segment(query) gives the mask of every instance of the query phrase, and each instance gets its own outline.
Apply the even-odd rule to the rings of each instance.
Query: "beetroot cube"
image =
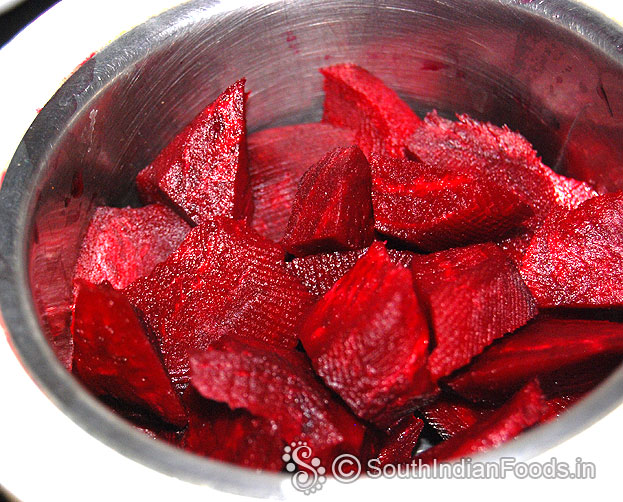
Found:
[[[447,439],[472,426],[492,414],[496,408],[481,406],[454,398],[449,398],[445,397],[428,405],[420,410],[427,423],[434,428],[443,439]]]
[[[272,345],[292,348],[297,344],[295,326],[311,298],[305,287],[284,268],[283,251],[275,244],[261,237],[242,221],[227,219],[217,219],[194,228],[176,251],[166,260],[155,268],[149,276],[135,281],[126,290],[131,301],[143,315],[158,339],[167,369],[177,387],[182,390],[188,383],[188,358],[191,351],[203,349],[226,333],[235,332],[239,336]]]
[[[385,154],[396,157],[404,157],[404,146],[421,121],[409,107],[394,91],[389,88],[379,79],[360,67],[352,64],[341,64],[320,69],[325,78],[324,85],[325,96],[323,122],[337,126],[351,129],[355,132],[357,144],[367,156],[373,153]]]
[[[375,243],[347,274],[342,277],[314,306],[301,323],[300,339],[317,373],[350,407],[358,416],[382,425],[406,413],[435,392],[426,372],[426,361],[428,349],[428,326],[412,287],[408,270],[392,263],[382,243]]]
[[[286,231],[281,243],[285,250],[296,256],[303,256],[320,252],[341,251],[360,249],[371,244],[374,238],[374,224],[372,214],[370,166],[366,158],[357,146],[346,148],[339,148],[329,153],[303,175],[296,196]]]
[[[82,382],[93,392],[98,395],[111,396],[124,402],[152,412],[171,424],[184,427],[187,420],[186,413],[173,387],[156,348],[152,344],[144,327],[131,305],[123,293],[115,290],[106,283],[94,285],[80,280],[77,284],[77,292],[72,329],[74,340],[74,370]]]
[[[567,366],[572,372],[579,364],[607,354],[623,354],[623,324],[606,321],[594,321],[551,319],[539,319],[490,347],[469,366],[452,378],[449,382],[450,387],[461,395],[474,400],[491,400],[508,395],[536,376],[546,375]]]
[[[255,209],[253,216],[252,227],[260,234],[276,242],[281,240],[288,222],[300,178],[311,165],[319,160],[328,152],[338,147],[346,147],[355,143],[353,134],[350,130],[337,128],[328,124],[316,123],[308,123],[263,130],[249,135],[248,142],[250,179]]]
[[[522,197],[506,186],[500,184],[488,177],[470,175],[445,168],[424,163],[373,155],[371,159],[372,173],[372,197],[376,230],[424,251],[436,251],[462,245],[488,241],[507,235],[533,214],[532,210]]]
[[[277,426],[270,420],[255,416],[243,409],[231,410],[227,405],[205,399],[190,387],[183,397],[189,411],[189,423],[180,444],[186,450],[218,460],[236,464],[244,467],[269,471],[280,471],[284,464],[282,456],[285,443],[279,434]]]
[[[612,193],[589,199],[575,209],[553,211],[535,235],[523,259],[521,270],[522,276],[535,297],[540,307],[562,306],[589,307],[623,305],[623,193]]]
[[[386,438],[376,458],[376,462],[373,465],[380,467],[387,465],[395,465],[406,464],[411,462],[417,442],[424,426],[424,422],[418,418],[411,415],[402,419],[390,429],[389,437]]]
[[[422,464],[430,464],[435,460],[439,462],[448,461],[472,455],[479,452],[487,450],[515,437],[527,428],[537,423],[548,410],[547,404],[537,381],[533,381],[520,390],[513,398],[485,419],[459,432],[449,439],[425,451],[416,457],[414,461]]]
[[[434,112],[427,116],[422,126],[416,129],[408,144],[409,151],[427,163],[465,174],[479,174],[513,191],[525,201],[529,201],[534,213],[528,224],[531,229],[535,229],[552,207],[560,206],[567,207],[576,203],[580,199],[594,195],[590,186],[582,182],[575,182],[556,174],[543,164],[529,142],[521,135],[511,131],[505,126],[501,128],[488,123],[481,123],[465,115],[459,115],[457,121],[444,120]]]
[[[365,428],[322,384],[315,375],[305,355],[300,352],[261,346],[256,343],[244,343],[233,337],[226,337],[191,357],[192,384],[204,397],[226,403],[232,409],[242,408],[254,415],[275,422],[281,438],[288,442],[305,441],[312,449],[314,456],[331,460],[335,454],[345,452],[358,454],[363,443]]]
[[[122,289],[135,280],[150,273],[157,264],[163,261],[178,247],[190,229],[187,223],[168,208],[160,204],[153,204],[139,208],[126,208],[100,207],[95,210],[82,244],[75,271],[75,280],[80,279],[96,284],[107,281],[116,289]]]
[[[253,207],[249,182],[245,111],[246,97],[244,90],[245,82],[243,78],[228,88],[211,104],[207,107],[185,128],[175,138],[137,178],[137,186],[144,199],[162,201],[170,205],[192,222],[198,224],[218,216],[237,218],[251,217]]]
[[[435,346],[428,360],[428,365],[431,375],[436,379],[446,376],[468,363],[495,339],[522,326],[537,314],[535,302],[522,280],[517,270],[498,246],[488,243],[453,249],[428,255],[414,256],[411,266],[416,289],[428,311],[434,332]]]

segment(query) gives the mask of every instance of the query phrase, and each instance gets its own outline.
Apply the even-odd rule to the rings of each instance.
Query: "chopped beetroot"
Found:
[[[325,76],[324,84],[325,96],[323,122],[339,127],[349,128],[355,132],[357,144],[368,157],[372,152],[397,157],[404,157],[404,146],[421,121],[409,107],[394,91],[389,88],[379,79],[360,67],[352,64],[340,64],[319,70]]]
[[[241,342],[234,337],[226,337],[191,357],[192,384],[204,397],[228,404],[231,409],[243,408],[256,416],[273,421],[277,426],[280,436],[287,442],[306,441],[315,455],[326,459],[343,452],[358,454],[362,446],[366,427],[360,422],[323,386],[314,373],[305,355],[300,352]]]
[[[409,151],[427,163],[465,174],[479,174],[513,191],[532,206],[534,215],[527,223],[531,229],[535,229],[552,208],[557,206],[568,207],[578,202],[582,198],[591,196],[594,192],[588,184],[572,180],[556,174],[543,164],[529,142],[518,133],[510,131],[506,126],[500,128],[489,123],[477,121],[466,115],[459,115],[457,121],[444,120],[434,112],[427,116],[422,126],[416,129],[408,144]]]
[[[131,301],[142,314],[158,339],[167,369],[178,389],[182,390],[188,383],[188,358],[191,351],[202,349],[228,332],[235,332],[238,336],[272,345],[293,348],[297,343],[295,326],[311,298],[305,287],[284,268],[283,251],[275,244],[261,237],[242,221],[227,219],[218,219],[195,227],[176,251],[153,270],[151,274],[132,283],[126,290]]]
[[[492,414],[495,410],[495,408],[473,404],[462,400],[450,397],[446,397],[438,400],[421,409],[420,412],[428,424],[434,428],[443,439],[447,439],[454,436],[463,430],[468,428]]]
[[[510,394],[536,376],[543,376],[566,367],[576,370],[578,364],[606,354],[623,354],[623,324],[606,321],[594,321],[551,319],[540,319],[528,325],[490,347],[471,364],[448,382],[449,386],[457,393],[470,399],[479,400],[489,400]]]
[[[370,245],[374,239],[374,223],[372,213],[370,164],[357,146],[346,148],[339,148],[330,152],[304,174],[299,185],[289,221],[281,244],[287,251],[296,256],[302,256],[323,252],[355,250]]]
[[[485,419],[459,432],[449,439],[421,453],[415,459],[420,465],[429,464],[434,461],[441,462],[448,461],[472,455],[487,450],[515,437],[524,430],[538,422],[548,410],[547,404],[537,381],[532,381],[519,391],[504,405]]]
[[[532,210],[519,194],[489,177],[477,176],[425,163],[374,155],[371,159],[372,173],[372,197],[376,230],[424,251],[436,251],[457,246],[490,241],[507,235],[520,226],[522,222],[532,215]]]
[[[74,340],[74,370],[86,386],[97,395],[111,396],[124,402],[152,412],[171,424],[184,426],[187,420],[186,413],[173,387],[157,351],[152,344],[144,326],[123,293],[115,290],[106,283],[95,285],[79,280],[72,329]]]
[[[317,373],[351,408],[358,416],[379,424],[384,424],[406,413],[431,395],[434,391],[426,370],[429,334],[426,319],[421,311],[411,284],[408,270],[392,263],[382,243],[377,242],[325,295],[321,297],[301,323],[300,339]]]
[[[353,134],[350,130],[337,128],[328,124],[310,123],[267,129],[251,134],[248,139],[250,181],[252,190],[255,209],[251,226],[260,234],[276,242],[280,241],[287,225],[300,178],[311,165],[319,160],[328,152],[338,147],[346,147],[355,143]]]
[[[499,247],[504,251],[509,259],[514,263],[518,270],[520,269],[525,253],[529,247],[534,234],[530,231],[525,231],[516,233],[498,242]]]
[[[286,263],[286,268],[302,282],[313,295],[320,296],[326,293],[341,277],[347,273],[368,250],[368,248],[358,250],[311,255],[294,259]],[[388,249],[387,252],[391,261],[405,267],[409,266],[415,253],[405,250]]]
[[[426,255],[418,255],[413,258],[411,266],[415,286],[428,312],[434,335],[435,344],[428,361],[429,372],[436,379],[441,378],[464,366],[494,340],[522,326],[537,314],[535,302],[515,267],[497,245],[489,243],[454,249]]]
[[[128,208],[98,207],[93,215],[82,244],[75,271],[75,280],[80,279],[96,284],[107,281],[116,289],[122,289],[135,280],[150,273],[157,264],[163,261],[178,247],[190,229],[189,225],[171,210],[160,204],[153,204],[139,208]]]
[[[424,422],[418,418],[411,415],[402,419],[389,430],[389,435],[385,440],[376,458],[378,467],[389,465],[399,465],[411,462],[417,442],[424,426]]]
[[[144,199],[151,201],[161,201],[170,205],[191,221],[198,224],[218,216],[237,218],[247,218],[251,216],[253,207],[249,182],[245,111],[246,99],[244,88],[245,82],[243,78],[228,88],[211,104],[207,107],[185,128],[174,139],[137,178],[137,186]]]
[[[189,411],[189,423],[181,442],[181,446],[191,452],[254,469],[260,469],[268,471],[280,471],[284,465],[282,456],[285,443],[279,434],[277,425],[271,420],[255,416],[243,409],[231,410],[227,405],[203,398],[190,387],[185,393],[184,400]]]
[[[522,262],[521,273],[527,285],[537,300],[539,307],[564,306],[591,307],[623,305],[623,191],[591,198],[572,210],[560,209],[552,212],[534,236]]]

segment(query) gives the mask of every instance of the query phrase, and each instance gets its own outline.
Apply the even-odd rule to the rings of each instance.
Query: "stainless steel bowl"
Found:
[[[75,72],[45,106],[18,147],[0,190],[0,301],[4,323],[24,367],[59,408],[90,433],[122,453],[157,470],[190,481],[209,484],[221,489],[260,496],[279,495],[283,476],[260,474],[191,455],[144,437],[100,404],[61,366],[44,333],[61,333],[67,328],[70,281],[80,240],[93,208],[99,204],[122,204],[135,202],[132,183],[135,176],[185,123],[234,80],[247,76],[250,129],[320,119],[322,100],[320,67],[343,61],[357,62],[382,78],[421,113],[436,108],[443,113],[465,112],[519,130],[531,140],[549,165],[562,172],[589,180],[602,189],[623,188],[623,36],[621,27],[571,1],[533,2],[522,0],[376,0],[249,1],[243,4],[194,0],[159,15],[113,42]],[[623,369],[618,370],[585,400],[555,422],[526,433],[519,440],[487,454],[489,458],[503,455],[526,459],[572,436],[623,402]]]

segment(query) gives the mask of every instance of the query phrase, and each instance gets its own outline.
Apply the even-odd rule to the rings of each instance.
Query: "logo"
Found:
[[[286,463],[285,467],[288,472],[292,473],[291,481],[294,488],[299,491],[309,495],[321,490],[326,480],[326,468],[321,465],[321,460],[317,457],[312,457],[312,449],[305,441],[297,441],[285,446],[282,458]]]

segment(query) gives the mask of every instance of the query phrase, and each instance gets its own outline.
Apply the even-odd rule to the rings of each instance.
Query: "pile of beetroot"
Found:
[[[384,464],[454,459],[500,444],[528,428],[557,416],[607,375],[620,362],[623,351],[623,324],[603,320],[605,308],[623,305],[623,193],[597,194],[589,184],[556,174],[542,162],[528,142],[517,133],[461,115],[454,122],[431,113],[423,121],[381,81],[360,67],[344,64],[323,69],[325,96],[323,121],[264,130],[246,137],[244,80],[234,83],[191,123],[137,176],[137,187],[146,205],[138,208],[98,207],[87,231],[76,268],[73,324],[73,371],[89,389],[147,433],[196,453],[258,469],[281,471],[284,445],[304,440],[327,467],[342,452]],[[439,443],[417,455],[421,431]]]

